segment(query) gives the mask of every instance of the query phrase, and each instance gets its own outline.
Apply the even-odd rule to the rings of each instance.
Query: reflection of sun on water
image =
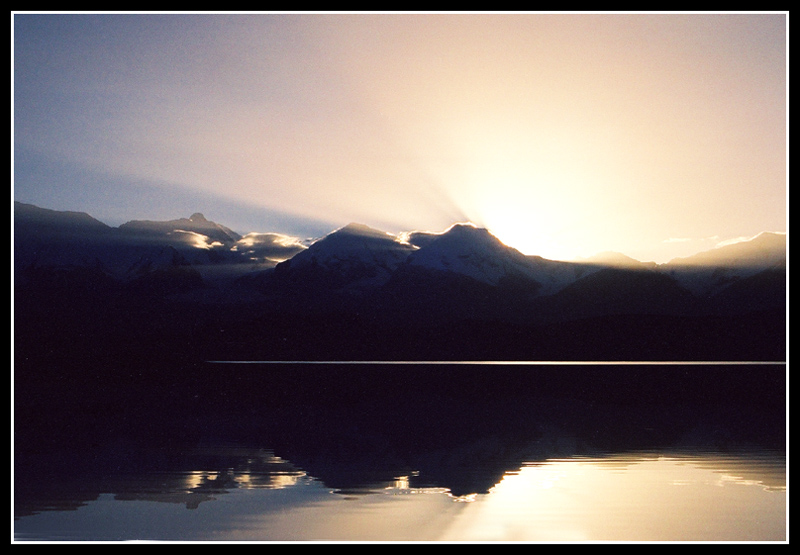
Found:
[[[289,488],[306,482],[311,479],[306,472],[295,468],[287,461],[269,453],[247,458],[247,468],[229,468],[225,470],[199,470],[187,472],[184,477],[184,488],[188,491],[200,489],[212,483],[226,481],[226,487],[232,487],[248,489],[258,488],[277,489]]]
[[[690,460],[657,457],[566,460],[528,466],[507,475],[459,517],[441,539],[524,541],[636,540],[785,540],[785,490],[765,487],[764,480],[780,480],[780,476],[755,479],[751,477],[737,478],[721,471],[721,467],[712,460]],[[765,531],[764,522],[774,522],[772,529]]]

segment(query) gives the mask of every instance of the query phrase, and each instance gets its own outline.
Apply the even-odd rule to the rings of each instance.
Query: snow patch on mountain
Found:
[[[354,222],[312,242],[276,233],[251,233],[242,237],[198,212],[187,218],[165,221],[132,221],[114,229],[83,213],[54,211],[14,202],[14,239],[15,277],[18,269],[92,267],[127,281],[149,271],[190,265],[201,272],[206,283],[231,284],[238,276],[275,269],[280,279],[270,281],[275,287],[297,286],[297,291],[337,291],[375,292],[402,268],[457,274],[491,286],[506,286],[528,297],[553,295],[585,277],[604,269],[655,271],[668,276],[697,297],[709,298],[768,269],[774,277],[786,269],[786,233],[764,232],[748,240],[720,245],[716,248],[664,264],[642,263],[619,253],[606,253],[576,262],[555,261],[536,256],[527,256],[501,242],[486,229],[467,223],[455,224],[443,232],[411,231],[395,235]],[[411,272],[404,277],[420,275]]]
[[[434,270],[454,272],[491,285],[498,285],[503,278],[511,276],[536,280],[534,269],[526,257],[518,251],[503,244],[486,229],[470,224],[456,224],[421,248],[410,255],[407,261],[408,265]]]
[[[411,267],[424,268],[429,270],[453,272],[493,286],[511,282],[531,284],[536,295],[552,295],[582,277],[599,269],[598,265],[549,260],[539,256],[524,255],[519,251],[504,244],[488,230],[470,223],[460,223],[439,234],[427,232],[411,232],[403,236],[405,241],[420,248],[410,255],[406,263]]]
[[[275,266],[276,276],[283,280],[288,279],[297,284],[313,284],[314,288],[324,287],[359,294],[376,289],[385,284],[397,269],[416,248],[400,240],[395,236],[362,224],[352,223],[314,242],[307,248],[286,261]]]
[[[398,237],[362,224],[352,223],[329,234],[312,244],[305,250],[297,254],[285,263],[294,271],[313,265],[320,268],[331,269],[343,269],[348,266],[368,266],[373,265],[390,272],[395,270],[415,248],[401,241]]]

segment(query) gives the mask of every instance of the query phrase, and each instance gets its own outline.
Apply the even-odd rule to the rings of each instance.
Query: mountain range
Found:
[[[578,262],[557,261],[524,254],[502,243],[487,230],[470,224],[455,224],[442,233],[418,232],[394,235],[354,222],[310,242],[275,233],[253,233],[243,236],[198,214],[167,221],[132,221],[114,228],[80,212],[55,211],[14,202],[15,322],[41,329],[37,314],[69,327],[84,313],[83,326],[96,321],[114,321],[111,311],[134,318],[135,328],[151,337],[168,328],[210,334],[201,351],[212,357],[252,355],[267,357],[349,356],[470,358],[491,354],[495,359],[519,356],[673,358],[701,356],[726,359],[749,354],[784,359],[787,281],[786,234],[764,232],[751,240],[724,246],[662,264],[640,262],[615,252]]]
[[[62,508],[70,498],[77,507],[110,492],[124,499],[128,492],[110,489],[108,477],[136,469],[163,482],[163,475],[185,475],[184,468],[239,468],[240,462],[208,457],[218,443],[252,461],[249,445],[291,461],[332,491],[354,493],[383,486],[408,473],[411,486],[447,488],[454,496],[488,491],[505,476],[531,461],[596,454],[700,447],[724,453],[755,444],[778,450],[785,442],[785,364],[691,364],[696,361],[776,362],[786,360],[786,235],[772,233],[662,265],[639,262],[614,252],[575,263],[524,255],[477,226],[457,223],[443,233],[417,232],[394,235],[360,224],[348,224],[316,240],[302,240],[272,232],[239,234],[198,214],[166,221],[134,221],[113,228],[84,213],[56,211],[14,203],[13,402],[16,514],[53,508],[54,494]],[[82,483],[76,496],[68,497],[74,475],[103,477],[97,490]],[[682,361],[687,364],[568,364],[574,362]],[[186,483],[180,482],[163,500],[186,500]],[[282,361],[286,364],[233,364],[229,362]]]

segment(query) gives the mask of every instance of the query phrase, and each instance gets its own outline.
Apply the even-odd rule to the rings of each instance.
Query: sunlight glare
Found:
[[[745,459],[733,465],[756,472],[753,476],[737,477],[721,469],[732,467],[732,462],[714,455],[694,459],[655,457],[644,454],[596,459],[553,460],[542,464],[526,465],[516,471],[507,473],[478,503],[474,503],[444,535],[445,540],[456,537],[482,541],[491,540],[563,541],[631,539],[639,535],[650,540],[665,539],[697,539],[740,536],[745,538],[754,533],[751,524],[735,517],[738,508],[762,501],[756,490],[774,493],[765,502],[763,510],[781,512],[780,495],[784,494],[779,487],[766,488],[764,484],[779,480],[780,469]],[[730,520],[716,524],[726,529],[716,529],[703,517],[721,487],[727,487],[724,495],[727,502],[714,510],[723,513],[730,512]],[[772,532],[778,539],[784,533],[778,525]]]
[[[569,260],[584,254],[575,250],[574,246],[567,243],[570,227],[579,214],[575,205],[570,212],[562,207],[569,203],[562,193],[569,185],[565,183],[565,178],[553,175],[547,176],[534,176],[521,169],[507,168],[503,170],[493,170],[493,175],[486,177],[487,182],[494,182],[494,186],[475,186],[472,205],[466,210],[472,220],[485,227],[503,243],[527,255],[535,255],[554,260]]]
[[[519,125],[510,116],[497,123],[479,119],[454,125],[451,136],[461,165],[457,178],[448,179],[454,191],[453,196],[470,220],[487,229],[503,242],[527,255],[536,255],[555,260],[571,260],[581,256],[590,256],[601,250],[596,236],[587,237],[581,232],[588,224],[600,231],[608,228],[597,219],[608,220],[603,208],[608,202],[608,186],[598,168],[608,162],[598,160],[579,129],[563,130],[552,121],[542,122],[534,134]]]

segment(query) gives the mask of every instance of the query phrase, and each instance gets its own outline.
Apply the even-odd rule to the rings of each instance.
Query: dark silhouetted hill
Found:
[[[570,263],[524,255],[500,242],[485,229],[461,223],[442,233],[421,233],[396,236],[359,224],[347,225],[306,246],[297,240],[269,232],[242,237],[198,214],[164,222],[137,221],[113,229],[83,213],[49,211],[15,202],[15,321],[26,336],[18,341],[32,358],[42,356],[50,348],[36,349],[37,342],[77,357],[85,347],[113,358],[124,352],[145,358],[159,356],[195,359],[249,358],[306,360],[310,359],[593,360],[715,359],[782,360],[785,356],[786,292],[785,235],[771,234],[664,265],[638,264],[626,257]]]

